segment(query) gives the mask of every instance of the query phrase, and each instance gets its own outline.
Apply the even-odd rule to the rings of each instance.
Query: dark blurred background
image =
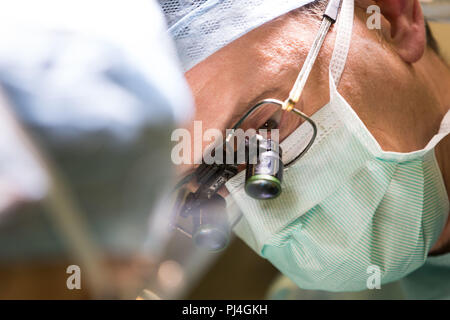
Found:
[[[239,238],[235,238],[229,247],[213,265],[200,282],[191,292],[187,298],[192,299],[235,299],[239,300],[246,299],[262,299],[266,298],[266,294],[272,282],[279,273],[268,261],[260,257],[253,251]]]

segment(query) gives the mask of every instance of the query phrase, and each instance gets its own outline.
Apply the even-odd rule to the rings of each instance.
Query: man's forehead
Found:
[[[221,48],[250,31],[288,12],[313,2],[313,0],[238,0],[158,0],[166,16],[170,32],[175,42],[185,72]]]

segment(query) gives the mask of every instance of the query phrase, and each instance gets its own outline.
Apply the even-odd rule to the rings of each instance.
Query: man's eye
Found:
[[[260,129],[265,129],[270,130],[279,128],[278,127],[278,122],[274,119],[270,119],[266,121]]]

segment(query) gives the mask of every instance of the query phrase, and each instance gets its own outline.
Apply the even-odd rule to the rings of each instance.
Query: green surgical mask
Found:
[[[446,222],[449,210],[449,202],[441,173],[436,160],[434,150],[439,141],[449,134],[449,128],[435,136],[423,150],[409,153],[384,152],[380,146],[351,107],[338,92],[336,88],[346,62],[353,24],[353,0],[344,0],[339,20],[335,48],[330,66],[330,102],[312,116],[319,129],[316,141],[308,153],[297,163],[285,171],[283,193],[277,199],[263,201],[250,198],[244,191],[244,172],[239,174],[227,183],[231,199],[242,211],[243,217],[234,230],[245,242],[303,289],[315,289],[331,291],[358,291],[366,288],[372,265],[379,268],[382,284],[398,280],[423,265],[432,246],[437,240]],[[281,144],[285,158],[292,157],[311,133],[310,126],[306,124],[301,126]]]

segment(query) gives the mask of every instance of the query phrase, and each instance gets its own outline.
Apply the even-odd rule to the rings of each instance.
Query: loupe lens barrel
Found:
[[[205,249],[209,251],[220,251],[228,246],[230,235],[230,228],[226,208],[226,200],[220,196],[216,194],[211,199],[205,200],[205,202],[194,216],[194,231],[193,238],[197,247]]]
[[[281,193],[281,186],[284,166],[282,160],[282,150],[276,142],[269,140],[263,140],[258,142],[259,144],[258,157],[255,162],[254,155],[250,154],[248,160],[246,168],[246,175],[245,190],[247,194],[253,198],[260,200],[272,199],[278,197]]]

